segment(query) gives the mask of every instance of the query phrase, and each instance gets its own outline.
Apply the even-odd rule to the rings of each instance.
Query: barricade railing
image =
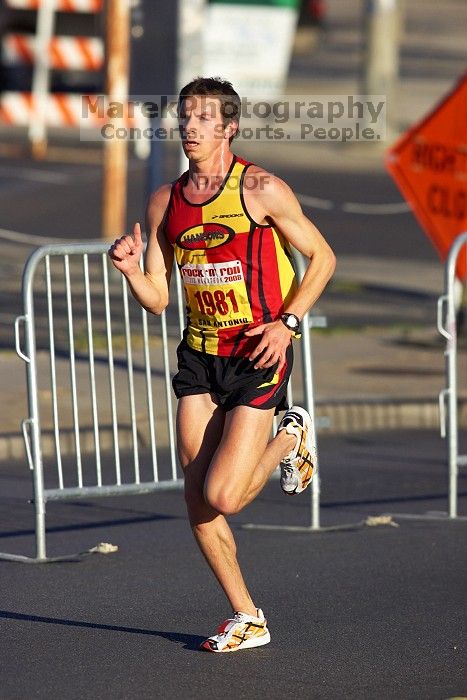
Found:
[[[91,242],[49,245],[36,249],[25,264],[22,285],[24,314],[15,320],[16,350],[26,365],[28,416],[22,424],[27,460],[32,473],[35,516],[36,558],[0,553],[0,559],[34,562],[46,562],[46,502],[90,497],[137,494],[181,488],[183,482],[177,461],[174,423],[175,403],[171,387],[171,376],[176,369],[176,348],[183,333],[185,304],[179,275],[174,273],[170,307],[159,317],[149,314],[132,300],[125,278],[114,269],[107,256],[108,242]],[[312,418],[315,443],[316,433],[311,347],[308,332],[304,332],[301,341],[301,377],[297,380],[297,368],[294,373],[294,382]],[[319,480],[316,474],[310,492],[310,525],[304,529],[319,530]],[[304,329],[325,325],[325,319],[306,315],[303,321]],[[306,261],[294,250],[295,265],[300,280],[304,273]],[[70,431],[73,437],[71,454],[62,449],[65,433],[68,440]],[[44,450],[46,434],[52,437],[52,449]],[[289,386],[289,402],[293,404],[293,389]]]
[[[134,303],[129,303],[129,290],[124,278],[112,266],[107,256],[108,242],[51,245],[38,248],[30,257],[23,272],[23,293],[24,315],[15,319],[16,352],[26,362],[29,416],[22,423],[28,461],[33,474],[36,544],[36,560],[46,560],[45,523],[46,501],[141,493],[179,487],[182,483],[177,466],[171,385],[170,346],[176,347],[181,337],[180,315],[164,313],[159,317],[153,316]],[[53,427],[54,463],[44,464],[42,425],[46,422]],[[64,422],[68,431],[71,427],[74,439],[73,460],[63,458],[61,444]],[[83,460],[83,424],[92,425],[93,440],[90,454]],[[112,470],[103,471],[102,452],[103,439],[112,452]],[[141,460],[141,442],[148,446],[143,464]],[[126,444],[122,445],[123,427]],[[121,454],[126,447],[124,462]]]
[[[448,514],[450,518],[458,518],[458,467],[467,465],[467,454],[459,455],[458,422],[458,374],[457,370],[458,360],[457,324],[455,294],[456,264],[463,248],[467,260],[467,231],[457,237],[451,248],[445,264],[444,294],[438,298],[437,315],[437,323],[438,331],[446,339],[445,356],[445,369],[446,385],[439,395],[440,421],[441,436],[447,440],[447,449],[449,476],[449,509]]]

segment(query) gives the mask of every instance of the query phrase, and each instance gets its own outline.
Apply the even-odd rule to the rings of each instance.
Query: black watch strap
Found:
[[[280,319],[290,332],[297,338],[301,338],[300,329],[300,320],[295,314],[291,313],[285,313],[280,316]]]

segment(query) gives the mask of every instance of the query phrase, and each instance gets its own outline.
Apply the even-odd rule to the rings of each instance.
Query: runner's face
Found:
[[[221,112],[221,103],[219,98],[208,96],[192,96],[185,99],[182,104],[179,119],[179,126],[183,149],[188,159],[195,161],[203,160],[222,148],[223,143],[227,143]]]

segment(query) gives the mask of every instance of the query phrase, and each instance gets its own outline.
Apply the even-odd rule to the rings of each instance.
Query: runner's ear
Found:
[[[224,132],[226,138],[229,138],[234,135],[235,131],[235,128],[233,123],[231,122],[225,127]]]

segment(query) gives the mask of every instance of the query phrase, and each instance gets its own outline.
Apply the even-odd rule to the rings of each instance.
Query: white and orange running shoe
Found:
[[[204,641],[200,646],[200,648],[210,652],[232,652],[243,649],[248,649],[265,645],[270,642],[270,634],[267,626],[267,622],[261,609],[257,609],[258,617],[252,616],[242,612],[236,612],[233,617],[223,622],[217,629],[217,633]]]
[[[292,406],[285,414],[278,427],[278,431],[283,430],[297,438],[296,445],[282,461],[280,465],[281,471],[280,481],[282,490],[287,494],[292,495],[298,494],[305,490],[311,481],[316,463],[316,450],[312,440],[312,422],[309,413],[304,409],[298,406]]]

